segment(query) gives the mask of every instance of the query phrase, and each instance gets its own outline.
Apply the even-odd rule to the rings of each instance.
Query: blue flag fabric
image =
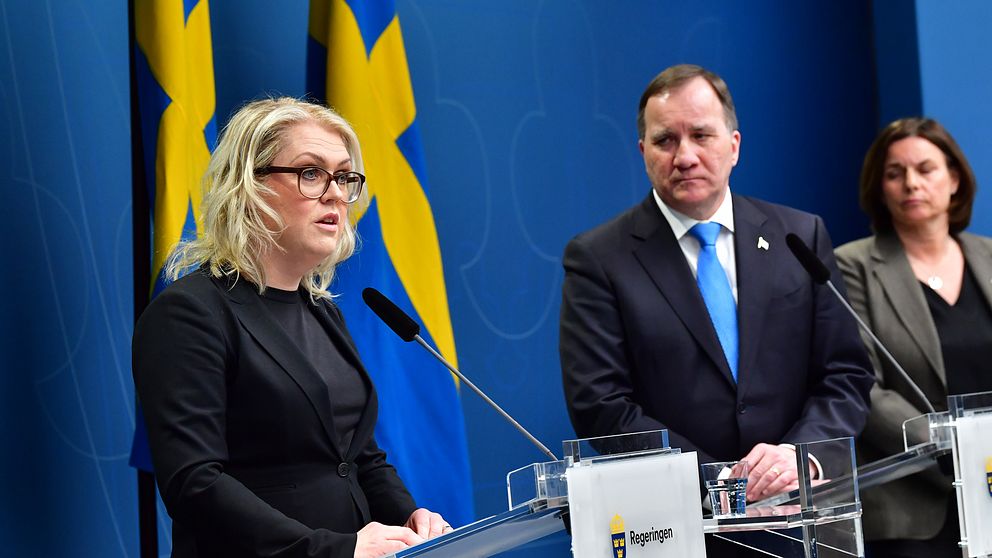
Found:
[[[362,241],[358,252],[339,267],[339,279],[332,287],[360,352],[379,393],[380,413],[375,436],[420,506],[440,512],[452,525],[464,525],[474,519],[472,488],[463,415],[455,378],[420,347],[404,344],[361,303],[360,291],[369,285],[378,289],[425,327],[422,335],[452,363],[458,364],[438,240],[430,205],[424,161],[416,120],[416,111],[399,21],[392,1],[346,2],[342,0],[311,0],[308,48],[308,91],[339,111],[355,128],[361,143],[372,202],[363,214],[353,215]]]
[[[208,0],[145,0],[134,4],[136,77],[147,185],[152,218],[152,270],[153,284],[148,286],[153,297],[167,285],[162,269],[172,249],[181,240],[194,238],[197,230],[197,217],[202,196],[200,184],[217,137],[213,60]],[[143,417],[139,407],[130,460],[131,466],[151,472],[152,464]]]

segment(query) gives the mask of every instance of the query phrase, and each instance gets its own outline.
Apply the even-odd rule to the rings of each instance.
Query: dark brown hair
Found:
[[[646,130],[646,126],[644,118],[645,107],[650,98],[681,87],[693,79],[698,77],[702,78],[710,84],[722,105],[725,119],[728,129],[732,132],[738,130],[738,122],[734,105],[729,89],[723,79],[716,74],[697,65],[687,64],[682,64],[669,67],[656,76],[647,86],[640,99],[637,120],[638,137],[643,140]]]
[[[956,234],[966,229],[969,224],[977,187],[974,173],[963,152],[948,131],[940,123],[930,118],[912,117],[895,120],[879,133],[865,156],[860,178],[859,198],[861,207],[870,218],[873,231],[877,233],[891,232],[893,228],[892,217],[885,203],[882,182],[889,149],[894,142],[910,137],[919,137],[927,140],[941,150],[945,156],[948,169],[957,173],[959,181],[957,192],[952,195],[948,212],[950,234]]]

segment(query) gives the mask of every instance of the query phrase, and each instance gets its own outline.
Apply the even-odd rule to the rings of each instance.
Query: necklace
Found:
[[[943,270],[943,265],[953,251],[952,243],[952,239],[950,244],[946,244],[943,252],[939,257],[935,263],[929,265],[921,259],[907,254],[911,264],[921,280],[925,276],[925,283],[934,291],[939,291],[944,286],[945,282],[940,274]]]

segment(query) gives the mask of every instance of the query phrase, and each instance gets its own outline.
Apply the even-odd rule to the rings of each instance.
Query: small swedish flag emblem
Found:
[[[613,553],[613,558],[624,558],[626,549],[625,546],[625,525],[622,517],[617,513],[610,521],[611,536]]]

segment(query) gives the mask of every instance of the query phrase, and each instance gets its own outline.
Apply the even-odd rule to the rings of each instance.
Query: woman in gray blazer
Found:
[[[348,213],[368,202],[359,141],[349,123],[327,107],[287,98],[250,102],[232,117],[211,157],[206,176],[199,238],[181,245],[172,258],[168,274],[175,280],[181,270],[195,269],[159,294],[140,317],[133,338],[133,376],[146,421],[157,483],[173,523],[173,557],[280,557],[369,558],[391,554],[450,528],[439,515],[418,507],[374,440],[377,398],[340,313],[327,291],[337,264],[352,254],[356,237]]]
[[[875,235],[840,246],[835,253],[844,276],[851,304],[915,381],[936,409],[945,411],[947,395],[992,390],[992,376],[987,367],[992,357],[992,239],[963,232],[969,224],[976,187],[974,173],[956,142],[938,122],[925,118],[908,118],[894,121],[880,133],[866,155],[860,179],[860,203],[870,218]],[[863,492],[865,534],[871,556],[960,557],[958,523],[950,478],[933,469]],[[866,463],[903,451],[902,422],[927,412],[905,381],[865,337],[878,380],[871,393],[872,411],[858,445],[858,459]]]

